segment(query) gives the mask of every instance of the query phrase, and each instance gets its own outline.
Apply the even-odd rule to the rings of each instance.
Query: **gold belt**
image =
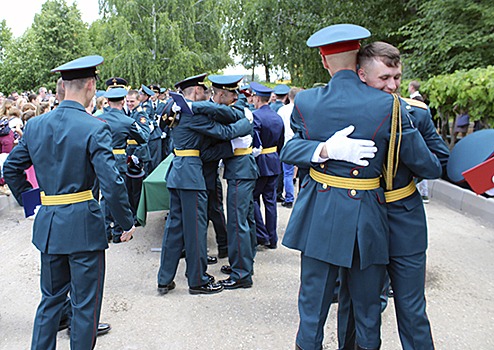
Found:
[[[126,153],[125,149],[113,149],[113,154],[124,154]]]
[[[268,154],[277,152],[277,146],[273,146],[275,147],[264,148],[262,149],[261,154]]]
[[[41,201],[42,205],[48,206],[57,205],[61,205],[72,204],[86,201],[90,200],[94,198],[91,190],[87,190],[80,192],[67,194],[55,195],[47,195],[46,196],[44,192],[40,192]]]
[[[130,139],[128,140],[127,141],[127,145],[136,145],[138,144],[136,140],[132,140]]]
[[[240,156],[245,155],[252,154],[252,147],[248,147],[250,148],[238,148],[234,150],[234,156]]]
[[[412,180],[407,186],[399,189],[388,191],[385,192],[385,194],[386,202],[389,203],[397,201],[405,198],[411,195],[415,192],[416,188],[415,182]]]
[[[192,149],[188,150],[180,150],[174,149],[174,152],[176,156],[187,157],[198,157],[200,156],[200,152],[201,151]]]
[[[324,185],[338,188],[360,190],[371,190],[376,189],[380,187],[380,179],[378,178],[359,179],[353,178],[340,177],[321,173],[311,168],[310,171],[310,175],[315,181],[320,183]]]

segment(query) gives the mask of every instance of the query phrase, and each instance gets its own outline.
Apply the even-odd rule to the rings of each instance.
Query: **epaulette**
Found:
[[[424,104],[426,103],[414,99],[408,98],[404,98],[402,97],[403,100],[410,105],[414,107],[422,108],[427,110],[428,108],[427,104]]]
[[[105,123],[108,123],[107,120],[101,118],[97,116],[92,115],[94,118],[99,120]]]
[[[143,110],[144,109],[140,106],[138,106],[137,109],[138,112],[142,112]]]

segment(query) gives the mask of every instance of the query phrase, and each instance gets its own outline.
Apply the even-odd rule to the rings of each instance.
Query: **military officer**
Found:
[[[385,192],[388,210],[389,232],[389,262],[387,270],[393,288],[397,322],[402,346],[404,350],[423,349],[434,349],[430,325],[426,312],[426,303],[424,293],[426,265],[427,233],[427,223],[420,193],[416,190],[413,173],[401,162],[393,182],[393,190]],[[392,45],[382,42],[375,42],[360,49],[358,56],[359,69],[358,75],[367,85],[388,93],[395,93],[400,88],[402,67],[399,51]],[[443,167],[447,164],[449,153],[448,147],[436,131],[427,105],[422,102],[411,99],[403,98],[403,103],[410,114],[414,124],[423,137],[430,151],[438,157]],[[338,313],[339,323],[338,329],[340,349],[354,349],[355,335],[350,300],[346,283],[342,283],[342,288],[340,292]]]
[[[288,93],[290,89],[288,85],[282,84],[278,84],[280,85],[276,85],[273,91],[276,97],[276,101],[270,104],[270,108],[274,110],[276,112],[283,106],[287,103],[288,97]]]
[[[211,294],[223,291],[223,286],[214,282],[214,277],[206,275],[207,261],[207,248],[206,244],[207,228],[207,193],[205,181],[202,175],[202,166],[201,153],[202,145],[211,137],[226,141],[248,133],[251,127],[248,119],[243,119],[234,124],[228,125],[223,125],[202,114],[190,114],[182,113],[179,124],[173,129],[174,156],[167,177],[167,186],[170,192],[170,213],[167,220],[163,240],[160,267],[158,273],[158,292],[163,295],[175,288],[174,279],[183,247],[185,247],[187,265],[186,270],[190,294]],[[181,89],[188,101],[200,100],[204,99],[204,88],[197,83],[189,85],[188,81],[192,80],[205,79],[195,76],[184,80],[181,85]]]
[[[67,63],[51,71],[61,73],[65,90],[65,100],[53,111],[33,119],[25,128],[23,138],[10,154],[4,166],[4,176],[16,198],[31,187],[23,171],[34,164],[41,193],[41,206],[36,216],[33,231],[33,243],[41,251],[41,287],[42,297],[35,318],[32,342],[32,349],[55,349],[59,325],[64,303],[70,290],[72,309],[70,341],[72,349],[92,349],[95,344],[103,294],[105,267],[105,250],[108,246],[104,231],[104,218],[99,204],[92,196],[91,188],[98,177],[104,195],[116,219],[125,231],[122,235],[122,241],[130,240],[134,231],[132,213],[129,206],[124,182],[116,168],[111,146],[111,133],[109,125],[86,113],[85,109],[95,94],[96,86],[96,66],[103,62],[102,56],[86,56]]]
[[[269,107],[268,103],[272,90],[259,83],[253,82],[250,85],[254,95],[254,105],[256,109],[253,113],[254,117],[254,146],[259,153],[256,157],[256,162],[259,170],[259,174],[254,191],[256,229],[257,243],[271,249],[276,249],[278,238],[276,230],[277,220],[276,189],[279,174],[281,173],[281,163],[279,157],[279,153],[284,143],[284,126],[283,121],[279,115]],[[265,218],[263,219],[260,208],[260,197],[262,197],[265,209]]]
[[[361,39],[368,37],[371,33],[358,25],[340,24],[327,27],[312,35],[307,41],[308,47],[319,47],[324,67],[333,77],[326,87],[302,91],[296,96],[292,119],[293,138],[283,148],[281,156],[283,162],[310,168],[309,176],[305,178],[287,226],[283,241],[284,246],[301,251],[301,284],[299,294],[300,322],[296,340],[297,347],[303,349],[322,349],[323,329],[331,303],[338,272],[345,277],[354,305],[357,334],[357,349],[378,349],[380,345],[380,296],[388,260],[388,228],[384,192],[379,181],[386,154],[390,152],[386,164],[388,182],[396,167],[394,153],[396,144],[401,144],[399,157],[413,172],[422,176],[436,177],[442,173],[438,158],[431,154],[419,133],[412,127],[408,117],[395,97],[367,86],[360,81],[356,73],[357,54]],[[402,131],[400,135],[396,135],[401,114]],[[352,132],[354,137],[369,139],[369,141],[348,137]]]
[[[138,144],[146,143],[149,137],[149,131],[143,128],[133,119],[125,115],[122,109],[125,103],[124,99],[127,95],[127,89],[122,87],[113,87],[106,91],[104,97],[108,99],[110,110],[99,117],[106,121],[110,126],[112,134],[112,146],[117,168],[124,179],[127,171],[127,159],[126,152],[127,140],[131,139],[135,140]],[[113,216],[105,204],[104,197],[102,197],[101,202],[105,212],[105,221],[107,236],[108,240],[114,243],[120,243],[121,239],[122,229],[118,223],[113,220]],[[111,227],[112,222],[115,224]]]
[[[141,193],[143,177],[147,174],[140,169],[147,163],[151,161],[148,145],[147,143],[142,144],[138,144],[136,140],[130,139],[127,142],[127,147],[126,152],[128,164],[128,170],[126,180],[127,189],[132,210],[134,214],[135,222],[137,223],[136,215]],[[150,133],[150,123],[147,115],[139,104],[138,100],[139,92],[135,90],[129,90],[126,99],[127,105],[130,112],[130,117],[139,124],[139,126]]]
[[[154,169],[159,165],[162,160],[162,140],[161,142],[162,131],[158,125],[158,120],[156,116],[156,112],[152,98],[156,99],[156,93],[150,88],[142,84],[141,87],[141,91],[139,96],[140,102],[140,106],[147,115],[149,121],[150,135],[148,145],[150,160],[144,162],[147,175],[151,174]]]
[[[252,148],[248,147],[235,150],[233,157],[224,158],[224,177],[227,181],[227,210],[228,254],[230,266],[221,268],[223,272],[227,269],[231,277],[219,281],[225,289],[250,288],[252,284],[252,276],[254,253],[252,241],[256,238],[252,234],[255,229],[253,193],[258,173],[257,165],[252,154]],[[252,121],[253,117],[249,109],[242,103],[235,103],[238,98],[238,83],[243,79],[243,75],[213,75],[208,77],[212,84],[214,105],[193,103],[193,111],[204,114],[211,115],[217,120],[224,120],[229,117],[238,120],[246,117]]]

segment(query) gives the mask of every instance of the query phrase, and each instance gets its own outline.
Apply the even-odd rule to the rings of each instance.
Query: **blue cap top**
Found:
[[[161,87],[160,89],[160,93],[162,94],[166,92],[166,88]]]
[[[447,174],[450,179],[455,182],[460,182],[464,180],[463,172],[476,166],[488,159],[494,154],[494,129],[487,129],[483,130],[480,130],[466,136],[457,143],[451,152],[447,165]]]
[[[245,77],[242,75],[211,75],[207,78],[212,82],[212,86],[213,86],[219,89],[227,90],[232,91],[236,91],[238,92],[239,87],[238,83]]]
[[[95,93],[95,97],[98,98],[104,95],[105,94],[105,90],[97,90]]]
[[[128,91],[124,88],[121,87],[117,88],[112,88],[106,91],[104,95],[106,98],[114,100],[120,100],[127,96]]]
[[[250,88],[251,88],[254,94],[254,95],[266,97],[269,97],[273,91],[274,90],[261,84],[256,82],[251,82],[250,84]]]
[[[284,84],[282,84],[275,86],[275,88],[273,90],[276,95],[286,95],[290,91],[290,87]]]
[[[318,31],[312,35],[307,41],[307,45],[310,47],[320,47],[328,45],[333,44],[350,41],[354,41],[366,38],[371,35],[370,31],[360,26],[351,24],[336,24],[324,28]]]
[[[104,61],[103,57],[96,55],[92,56],[85,56],[66,63],[58,67],[51,70],[51,72],[60,72],[63,80],[69,80],[86,78],[91,77],[97,77],[97,73],[96,66],[100,65]]]
[[[189,87],[194,86],[200,86],[204,88],[206,90],[207,88],[204,83],[204,80],[207,75],[207,73],[203,73],[203,74],[196,75],[191,77],[189,77],[175,84],[175,88],[183,90]]]
[[[154,96],[155,94],[155,92],[143,84],[141,84],[141,90],[146,94],[149,96]]]
[[[105,81],[105,85],[107,86],[107,90],[114,88],[124,88],[129,89],[128,83],[125,79],[118,77],[113,77]]]

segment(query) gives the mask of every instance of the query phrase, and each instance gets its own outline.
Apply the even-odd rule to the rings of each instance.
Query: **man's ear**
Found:
[[[324,55],[323,55],[320,53],[321,58],[323,66],[325,69],[329,70],[329,65],[328,65]]]
[[[364,69],[363,68],[359,68],[357,72],[357,73],[359,77],[362,82],[366,83],[366,74]]]

